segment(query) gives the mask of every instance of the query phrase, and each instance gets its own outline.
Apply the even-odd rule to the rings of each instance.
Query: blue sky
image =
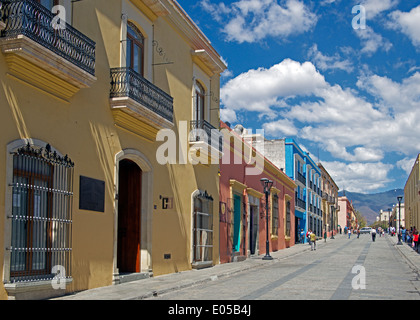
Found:
[[[177,0],[204,33],[229,67],[222,76],[220,96],[223,120],[228,121],[234,126],[239,123],[250,130],[264,129],[266,139],[292,138],[318,162],[318,157],[340,188],[355,192],[371,193],[404,187],[415,158],[420,151],[420,1],[406,0],[242,0],[230,1],[208,0]]]

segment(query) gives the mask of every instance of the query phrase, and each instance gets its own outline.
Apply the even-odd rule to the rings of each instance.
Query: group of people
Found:
[[[306,236],[306,238],[308,242],[311,246],[311,251],[316,250],[316,243],[317,237],[315,233],[310,229],[309,228],[305,236],[303,228],[302,230],[301,228],[300,237],[300,243],[304,243],[304,240]]]
[[[404,242],[410,244],[415,251],[419,253],[419,232],[416,228],[415,226],[409,229],[405,229],[404,227],[401,228],[399,236],[402,240]]]
[[[408,230],[401,226],[398,236],[402,241],[411,245],[415,251],[419,253],[420,241],[419,236],[420,236],[419,232],[416,227],[412,227]],[[317,237],[315,233],[309,228],[305,236],[303,228],[301,229],[299,242],[304,243],[304,239],[306,238],[311,247],[311,251],[316,250],[316,243]],[[396,236],[396,231],[394,227],[391,227],[385,230],[383,229],[379,227],[378,229],[372,228],[371,233],[372,241],[375,242],[377,233],[381,236],[385,234],[385,231],[391,236]],[[348,233],[349,240],[352,233],[352,229],[345,227],[344,233]],[[354,231],[357,235],[358,239],[360,235],[360,229]]]
[[[308,229],[308,233],[307,231],[306,236],[311,247],[311,251],[316,250],[316,238],[317,238],[315,233],[310,229]]]

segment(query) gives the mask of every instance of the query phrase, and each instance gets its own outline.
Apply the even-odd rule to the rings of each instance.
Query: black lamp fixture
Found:
[[[268,212],[268,200],[271,188],[274,182],[266,178],[263,178],[260,180],[266,197],[266,255],[261,259],[266,260],[270,260],[274,259],[270,256],[269,251],[269,226],[268,221],[269,217]]]
[[[397,198],[399,205],[399,213],[398,222],[399,220],[398,227],[398,241],[397,245],[402,245],[401,238],[401,206],[402,196],[398,196]]]

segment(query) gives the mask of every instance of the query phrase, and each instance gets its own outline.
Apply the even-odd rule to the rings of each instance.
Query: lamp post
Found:
[[[399,220],[398,225],[398,241],[397,245],[402,245],[401,238],[401,204],[402,196],[398,196],[397,198],[399,205],[399,213],[398,222]]]
[[[268,214],[268,200],[270,192],[270,190],[274,182],[266,178],[263,178],[260,180],[266,197],[266,255],[261,259],[266,260],[270,260],[274,259],[270,256],[269,251],[269,233]]]

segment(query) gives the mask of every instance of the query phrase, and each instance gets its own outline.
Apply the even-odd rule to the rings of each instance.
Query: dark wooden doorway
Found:
[[[250,225],[249,223],[250,228],[249,232],[250,240],[249,238],[250,248],[250,254],[252,255],[256,254],[257,249],[258,233],[258,226],[259,228],[258,222],[259,224],[258,217],[259,219],[258,212],[258,207],[250,205]]]
[[[117,265],[120,273],[125,273],[140,272],[140,230],[141,208],[141,180],[142,172],[138,165],[129,160],[122,160],[119,164],[118,214],[118,242]]]

